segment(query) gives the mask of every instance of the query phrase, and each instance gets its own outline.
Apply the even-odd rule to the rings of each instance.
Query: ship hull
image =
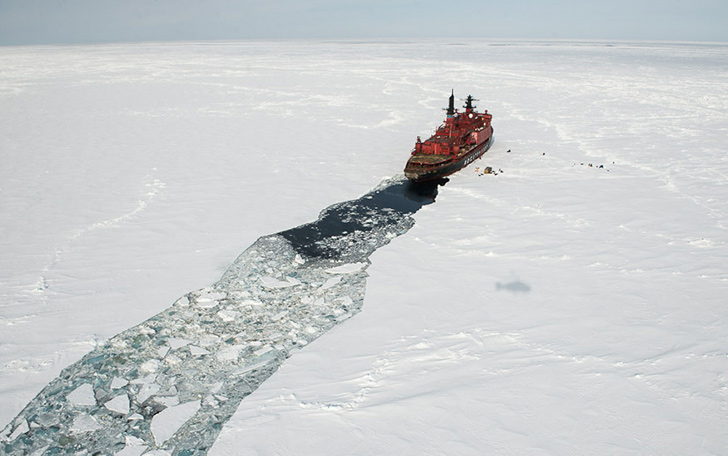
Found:
[[[405,174],[406,178],[414,182],[426,182],[442,178],[450,175],[462,169],[480,157],[490,148],[494,141],[494,138],[491,132],[491,136],[481,144],[475,147],[470,151],[462,156],[438,166],[432,167],[415,167],[408,164],[405,169]]]

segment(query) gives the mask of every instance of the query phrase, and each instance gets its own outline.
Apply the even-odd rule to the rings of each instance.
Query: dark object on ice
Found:
[[[457,172],[481,156],[489,149],[493,142],[493,130],[491,124],[492,115],[488,114],[487,110],[482,113],[476,111],[472,101],[478,101],[468,94],[466,101],[464,113],[458,113],[454,106],[454,91],[449,98],[449,105],[446,109],[447,115],[444,124],[440,125],[432,136],[424,142],[418,137],[414,148],[404,170],[406,177],[415,182],[423,182],[441,178]]]
[[[508,148],[507,153],[510,153],[512,151],[509,149]]]

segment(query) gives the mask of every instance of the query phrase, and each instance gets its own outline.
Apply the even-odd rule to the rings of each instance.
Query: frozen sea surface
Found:
[[[399,177],[382,182],[376,189],[356,200],[340,203],[324,210],[317,221],[260,239],[240,255],[215,285],[181,296],[171,308],[114,337],[65,370],[35,397],[3,432],[4,452],[9,455],[48,454],[139,454],[158,450],[174,455],[206,454],[242,400],[278,369],[284,360],[336,325],[358,313],[363,305],[368,258],[375,250],[408,231],[414,223],[412,216],[419,208],[434,201],[439,183],[413,184]]]
[[[723,454],[728,436],[728,327],[724,302],[728,292],[728,168],[725,138],[728,127],[728,46],[720,43],[665,43],[455,40],[371,42],[254,42],[8,47],[0,49],[0,366],[0,419],[18,439],[31,432],[31,424],[13,419],[65,369],[127,330],[165,311],[176,297],[201,289],[195,309],[210,313],[223,297],[202,293],[228,270],[232,260],[265,233],[280,233],[315,219],[322,208],[356,199],[401,170],[417,135],[426,136],[442,119],[442,106],[452,88],[458,97],[472,93],[492,115],[498,141],[480,163],[453,176],[433,203],[415,212],[416,224],[361,265],[352,261],[327,269],[322,292],[332,292],[366,267],[367,288],[361,313],[309,343],[240,403],[208,454],[237,454]],[[174,427],[203,410],[205,397],[183,401],[150,385],[143,393],[164,409],[150,431],[163,441]],[[172,336],[155,356],[205,357],[208,349],[190,338]],[[270,271],[255,286],[268,293],[291,293],[305,281]],[[303,242],[290,255],[305,260],[304,248],[334,255],[315,242],[316,231],[288,233]],[[99,422],[89,413],[70,422],[75,435],[92,435]],[[131,413],[135,403],[118,394],[103,403],[109,414]],[[93,387],[80,385],[68,393],[79,408],[97,399]],[[141,385],[118,377],[108,387],[141,393]],[[218,321],[235,320],[234,309],[219,309]],[[496,176],[474,172],[478,165],[504,171]],[[131,438],[123,444],[136,452],[145,441]]]

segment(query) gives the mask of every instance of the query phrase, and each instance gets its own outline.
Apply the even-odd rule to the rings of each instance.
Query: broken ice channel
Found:
[[[434,201],[438,184],[413,185],[400,176],[388,179],[359,199],[336,204],[322,211],[317,221],[259,239],[239,256],[216,284],[181,296],[169,309],[115,336],[60,373],[21,412],[0,434],[0,447],[7,455],[50,455],[55,454],[132,456],[205,455],[242,400],[277,370],[284,360],[336,325],[355,315],[362,308],[369,255],[415,225],[411,216],[424,205]]]

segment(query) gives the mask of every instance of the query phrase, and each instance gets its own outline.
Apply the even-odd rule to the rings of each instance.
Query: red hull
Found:
[[[465,113],[459,113],[454,108],[454,95],[451,94],[447,111],[447,118],[431,137],[423,142],[418,138],[411,156],[405,168],[405,175],[408,179],[418,182],[435,179],[449,175],[461,169],[482,155],[491,146],[493,138],[493,130],[491,124],[492,116],[486,111],[480,113],[475,110],[472,96],[468,96],[465,107]]]
[[[457,159],[452,160],[444,164],[430,167],[421,167],[411,166],[405,168],[405,176],[410,180],[417,182],[425,182],[446,177],[460,170],[482,156],[492,145],[494,141],[493,135],[487,141],[473,148],[472,151]]]

